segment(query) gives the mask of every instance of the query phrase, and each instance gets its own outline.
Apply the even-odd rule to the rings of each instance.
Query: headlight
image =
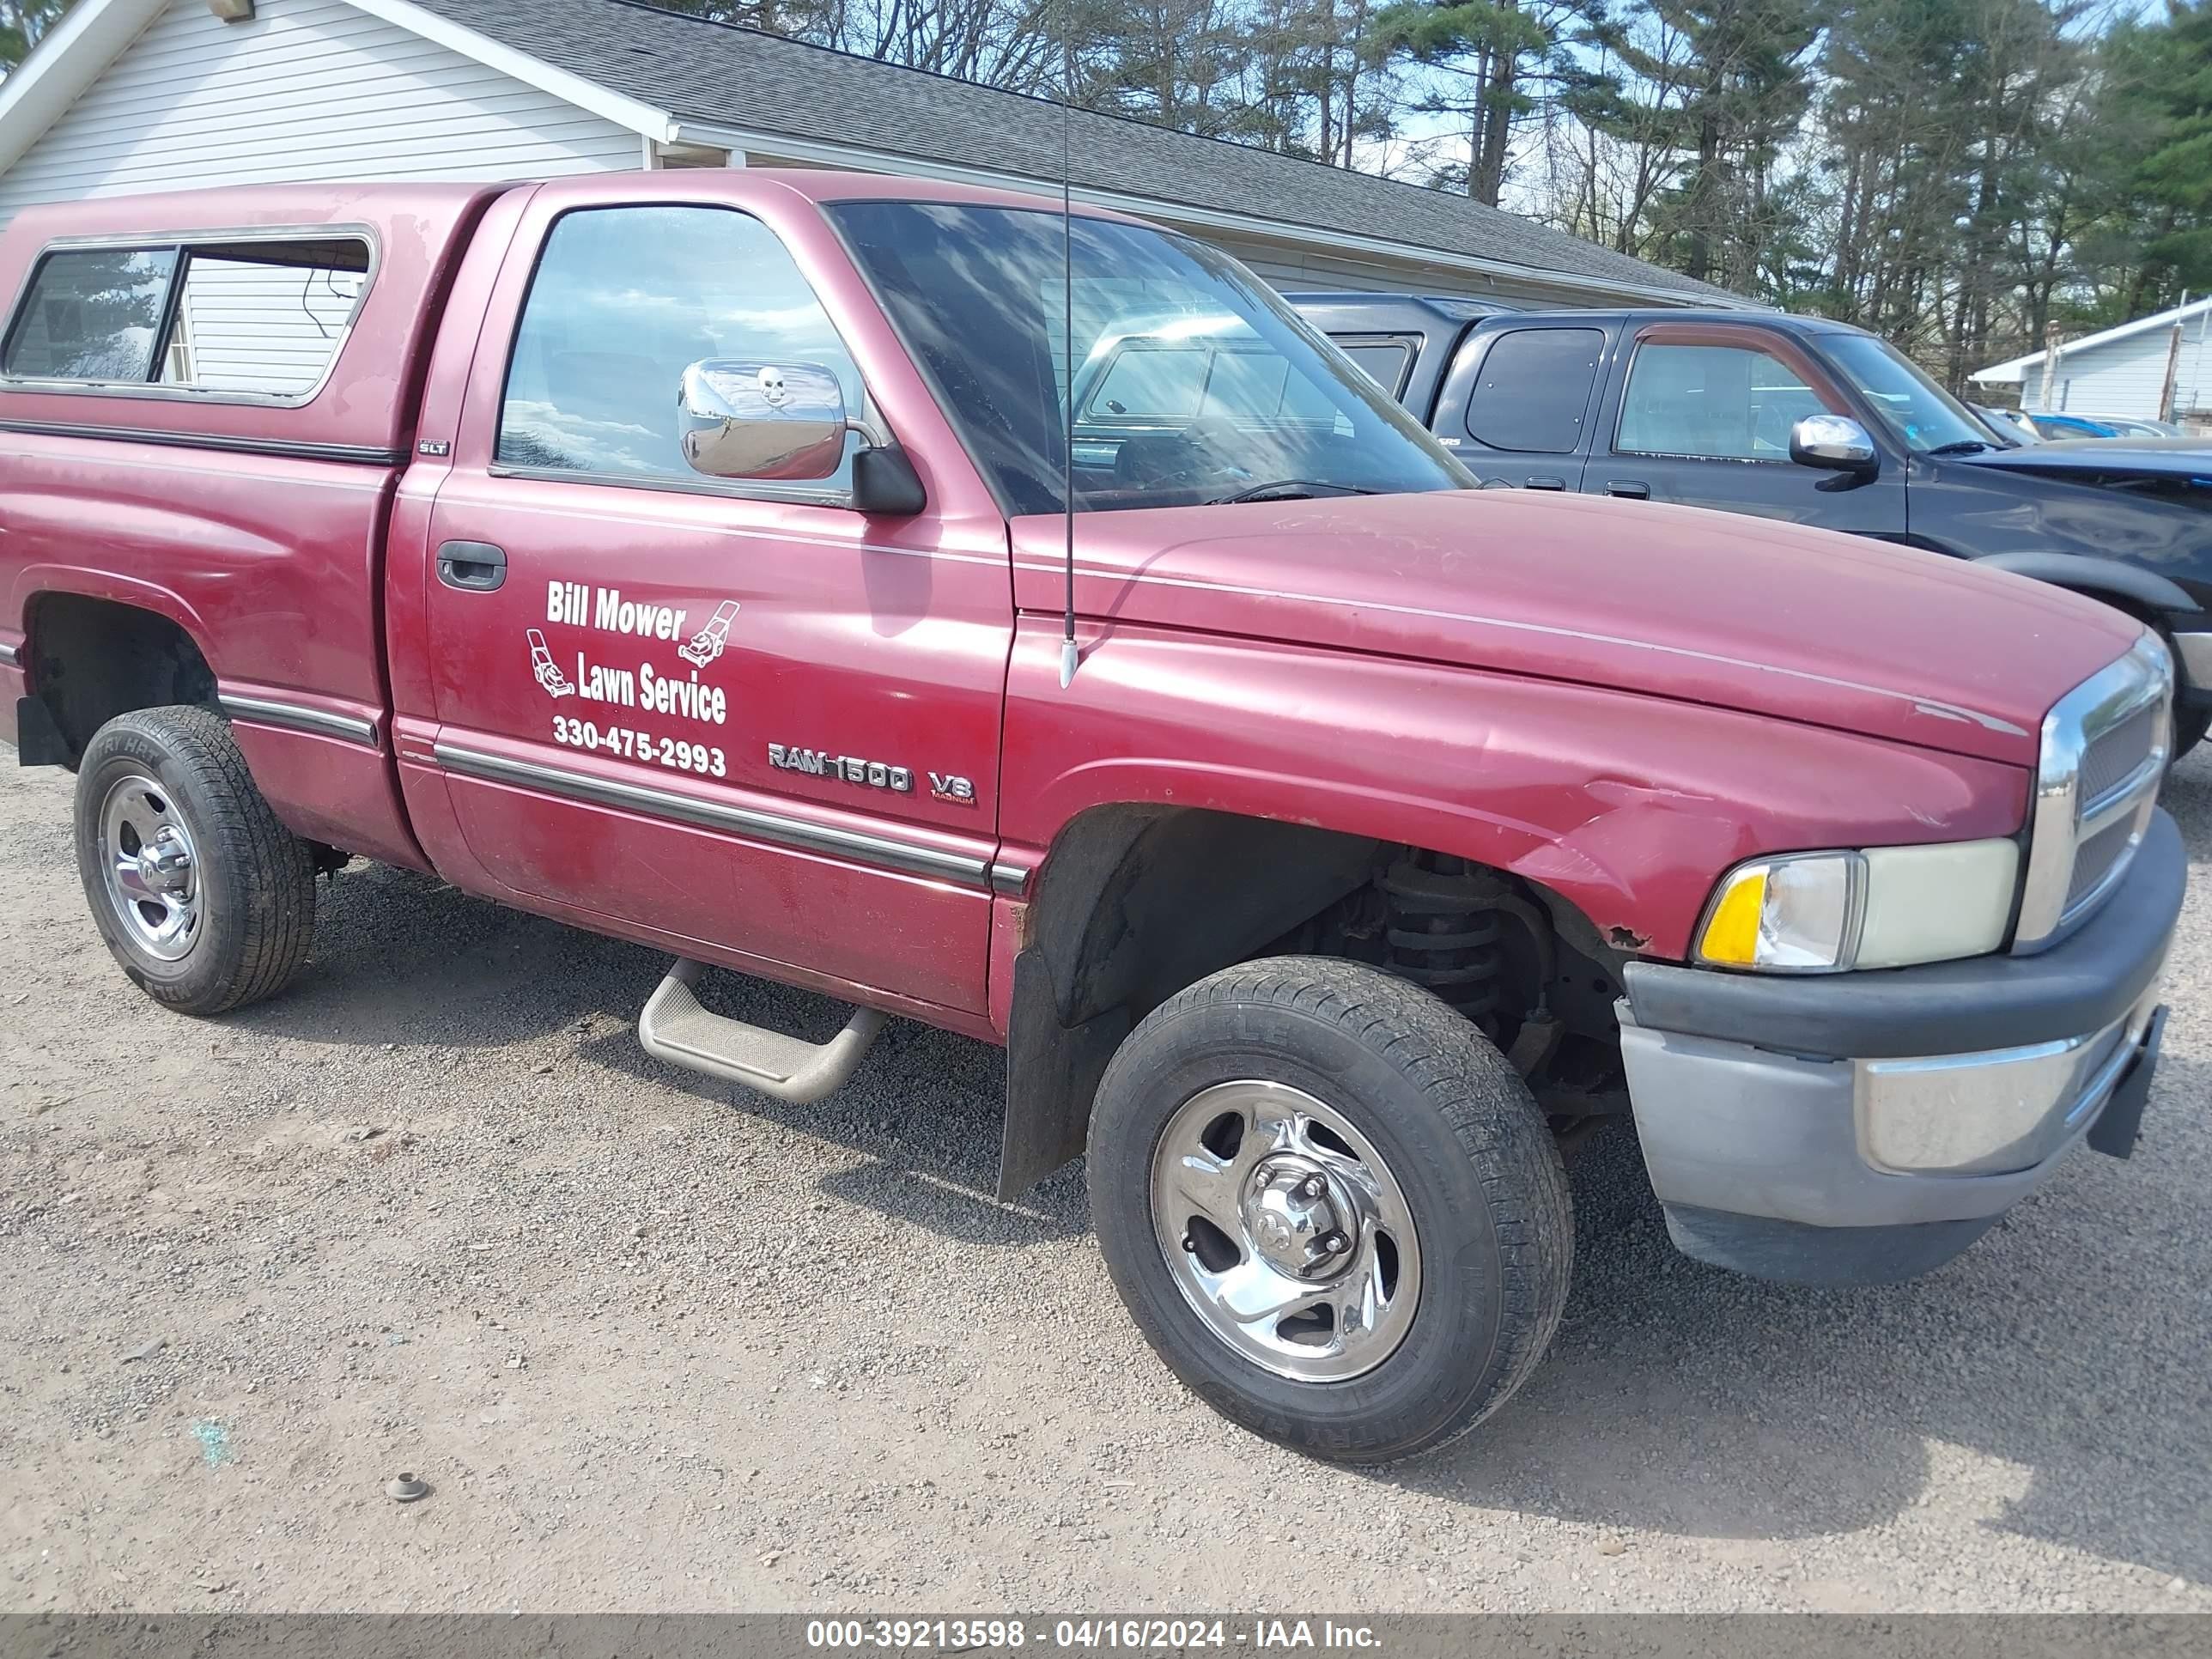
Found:
[[[1738,866],[1723,879],[1707,908],[1696,949],[1699,959],[1712,965],[1782,972],[1825,972],[1901,966],[1987,954],[2000,948],[2012,914],[2018,876],[2019,847],[2008,838],[1973,842],[1786,855],[1759,859]]]

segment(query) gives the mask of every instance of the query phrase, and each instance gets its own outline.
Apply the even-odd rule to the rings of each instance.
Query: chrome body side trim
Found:
[[[218,694],[218,702],[231,718],[339,738],[374,748],[377,742],[376,726],[372,721],[319,708],[225,692]]]
[[[19,666],[21,660],[19,647],[14,644],[0,642],[0,666]]]
[[[988,860],[907,841],[702,799],[694,796],[483,752],[441,740],[433,748],[439,766],[459,775],[541,790],[586,803],[628,810],[757,840],[843,858],[978,889],[988,887]]]
[[[1018,866],[993,862],[988,870],[989,884],[994,891],[1010,896],[1019,897],[1026,892],[1030,878],[1030,872]]]
[[[2130,651],[2059,700],[2043,720],[2036,779],[2029,811],[2027,856],[2013,951],[2023,954],[2048,949],[2095,909],[2124,874],[2154,811],[2172,741],[2171,718],[2159,720],[2151,747],[2130,772],[2092,799],[2082,799],[2083,763],[2094,742],[2154,703],[2170,708],[2174,684],[2171,658],[2156,636],[2146,631]],[[2073,891],[2077,853],[2093,835],[2131,815],[2134,823],[2126,848],[2087,892]]]

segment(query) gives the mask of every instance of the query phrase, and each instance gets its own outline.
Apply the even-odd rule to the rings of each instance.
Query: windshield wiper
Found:
[[[1934,447],[1925,453],[1933,456],[1975,453],[1991,450],[1998,447],[1992,443],[1970,439],[1954,441]]]
[[[1317,495],[1365,495],[1378,493],[1370,489],[1314,480],[1285,479],[1253,486],[1243,490],[1210,500],[1207,505],[1220,505],[1272,500],[1311,499]]]

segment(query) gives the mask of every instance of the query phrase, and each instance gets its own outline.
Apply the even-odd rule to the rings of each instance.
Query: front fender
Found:
[[[1729,866],[1759,853],[2013,835],[2023,823],[2027,778],[2020,768],[1729,711],[1554,682],[1293,646],[1118,625],[1092,635],[1072,685],[1059,686],[1057,625],[1043,617],[1024,617],[1010,666],[1001,794],[1006,863],[1031,868],[1045,861],[1064,828],[1101,805],[1157,804],[1241,814],[1452,854],[1519,874],[1573,902],[1617,948],[1680,959],[1715,882]]]
[[[2161,575],[2106,558],[2064,552],[2036,550],[1999,553],[1976,558],[1973,562],[2055,585],[2130,610],[2181,617],[2201,615],[2201,608],[2182,586]]]

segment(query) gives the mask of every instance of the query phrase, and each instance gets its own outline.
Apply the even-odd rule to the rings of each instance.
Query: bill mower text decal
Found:
[[[740,608],[737,600],[722,601],[705,627],[690,636],[678,653],[693,668],[679,676],[642,659],[633,667],[592,660],[582,648],[576,650],[573,676],[554,659],[541,629],[528,629],[533,676],[547,696],[669,714],[719,726],[727,722],[728,698],[723,688],[702,682],[699,672],[722,656],[730,627]],[[651,641],[686,639],[684,608],[624,599],[619,589],[556,580],[549,583],[546,622],[580,627],[597,632]]]

